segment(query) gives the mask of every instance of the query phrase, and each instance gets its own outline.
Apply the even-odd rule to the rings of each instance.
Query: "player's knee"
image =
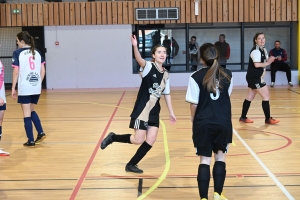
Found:
[[[139,137],[141,138],[134,138],[134,139],[133,143],[138,145],[142,144],[145,140],[146,139]]]
[[[146,142],[150,145],[152,146],[155,142],[156,141],[156,137],[147,137]]]

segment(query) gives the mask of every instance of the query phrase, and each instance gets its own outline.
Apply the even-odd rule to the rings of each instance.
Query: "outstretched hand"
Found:
[[[137,46],[137,40],[135,35],[131,35],[131,41],[133,46]]]

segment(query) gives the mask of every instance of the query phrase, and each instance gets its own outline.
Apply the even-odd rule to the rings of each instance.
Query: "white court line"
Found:
[[[295,200],[292,196],[280,182],[276,177],[267,167],[259,158],[256,154],[248,145],[241,137],[238,133],[238,132],[233,129],[233,131],[234,133],[243,144],[250,153],[256,160],[267,173],[287,197],[290,200]]]

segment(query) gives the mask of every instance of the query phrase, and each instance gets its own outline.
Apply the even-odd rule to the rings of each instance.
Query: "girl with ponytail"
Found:
[[[231,71],[219,66],[218,59],[218,52],[214,45],[210,43],[205,43],[200,48],[200,61],[204,66],[203,68],[193,73],[190,77],[186,97],[186,101],[190,103],[191,118],[193,134],[192,138],[197,155],[200,156],[200,164],[198,168],[198,175],[197,177],[199,193],[201,199],[208,199],[208,192],[210,177],[210,167],[212,152],[214,152],[215,161],[212,172],[214,183],[214,199],[223,200],[228,200],[222,193],[226,175],[226,169],[225,158],[228,144],[232,142],[232,132],[231,109],[230,95],[232,90],[232,75]]]
[[[13,71],[12,96],[15,100],[17,96],[16,88],[16,84],[18,81],[18,103],[20,103],[23,111],[24,121],[24,125],[28,141],[22,145],[29,147],[35,147],[35,144],[39,144],[46,136],[44,132],[38,115],[35,111],[35,106],[37,105],[41,92],[41,85],[45,75],[45,63],[44,59],[39,51],[35,49],[34,38],[28,34],[28,32],[24,31],[17,34],[17,42],[19,49],[15,50],[13,53],[12,63]],[[38,133],[36,140],[34,140],[32,123],[32,121]]]

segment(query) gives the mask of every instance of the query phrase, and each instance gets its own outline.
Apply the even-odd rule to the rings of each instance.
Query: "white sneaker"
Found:
[[[9,152],[6,152],[2,150],[0,150],[0,156],[9,156],[10,155]]]
[[[276,82],[271,82],[271,87],[274,87],[275,83]]]
[[[292,82],[289,82],[288,85],[292,87],[293,87],[293,86]]]

